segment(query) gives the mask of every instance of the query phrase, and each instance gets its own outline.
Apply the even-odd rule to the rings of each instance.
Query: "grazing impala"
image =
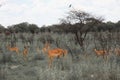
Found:
[[[43,52],[46,52],[48,54],[49,62],[49,67],[51,67],[53,60],[54,56],[55,57],[61,58],[59,57],[63,56],[67,54],[67,50],[61,49],[60,48],[50,49],[49,45],[50,44],[46,43],[44,49],[43,47]]]
[[[10,52],[11,51],[18,53],[16,54],[19,54],[19,48],[15,46],[16,47],[10,47],[10,45],[8,45],[7,48]]]
[[[107,59],[107,51],[105,50],[98,50],[94,49],[95,52],[97,56],[103,56],[104,59],[105,55]]]
[[[26,46],[24,46],[23,55],[25,61],[29,60],[28,59],[27,57],[28,53],[28,47]]]

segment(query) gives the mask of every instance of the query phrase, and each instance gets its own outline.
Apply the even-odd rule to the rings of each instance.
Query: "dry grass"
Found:
[[[113,54],[109,55],[109,59],[106,61],[101,57],[96,57],[94,50],[93,52],[93,47],[92,42],[91,40],[91,45],[85,49],[88,55],[86,57],[81,51],[79,45],[75,45],[74,42],[70,42],[71,39],[70,39],[72,35],[70,34],[66,35],[51,34],[53,39],[56,40],[57,36],[58,37],[60,38],[58,39],[60,42],[59,44],[61,48],[67,49],[66,45],[65,47],[66,42],[68,47],[69,46],[72,51],[73,55],[76,56],[76,55],[79,56],[79,59],[72,60],[72,58],[69,50],[68,53],[65,58],[61,57],[60,59],[55,58],[53,61],[53,63],[52,68],[49,68],[48,65],[48,59],[49,61],[47,54],[44,54],[42,51],[39,53],[36,52],[36,44],[34,44],[38,42],[35,41],[33,45],[32,46],[33,50],[32,52],[29,48],[28,59],[28,61],[25,61],[24,62],[22,52],[18,57],[15,53],[11,52],[12,56],[6,55],[10,52],[5,52],[5,53],[0,55],[0,80],[120,80],[120,57]],[[20,43],[16,44],[19,46],[21,52],[22,49],[23,51],[23,45]],[[55,48],[57,44],[53,43],[51,45],[52,48]],[[41,42],[39,44],[41,50],[43,47],[43,43]],[[3,57],[5,57],[6,63],[3,63]],[[38,35],[34,38],[37,39]],[[11,58],[7,58],[7,56],[9,57]],[[41,37],[43,37],[42,35]],[[64,36],[64,40],[63,38]]]

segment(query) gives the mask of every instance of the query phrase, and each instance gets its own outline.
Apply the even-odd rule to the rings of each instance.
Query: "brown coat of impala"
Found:
[[[49,67],[51,67],[53,60],[53,58],[57,57],[60,58],[62,56],[64,56],[68,53],[67,50],[66,50],[59,48],[50,49],[49,46],[50,45],[45,44],[47,45],[44,49],[43,47],[43,52],[47,52],[49,60]]]
[[[28,47],[24,46],[23,55],[25,62],[28,58],[27,59],[28,52]]]
[[[18,53],[16,54],[19,54],[19,48],[17,47],[10,47],[10,45],[8,45],[7,48],[10,52],[11,51]]]
[[[107,57],[107,51],[105,50],[98,50],[94,49],[95,52],[97,56],[103,56],[103,59],[106,55]]]

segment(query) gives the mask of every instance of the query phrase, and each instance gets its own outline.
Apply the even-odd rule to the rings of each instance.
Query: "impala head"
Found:
[[[29,46],[24,45],[24,49],[28,49]]]
[[[50,43],[46,42],[44,46],[44,48],[49,49],[50,47]]]
[[[47,51],[46,47],[45,49],[44,47],[42,50],[43,53],[46,53]]]
[[[41,50],[45,53],[46,53],[48,49],[49,51],[50,47],[50,43],[46,42],[43,49]]]
[[[95,51],[97,51],[95,47],[94,50]]]

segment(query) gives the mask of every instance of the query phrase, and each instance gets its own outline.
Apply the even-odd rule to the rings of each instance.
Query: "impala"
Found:
[[[16,47],[10,47],[10,45],[8,45],[7,48],[10,52],[11,51],[18,53],[16,54],[19,54],[19,48],[15,46]]]
[[[53,58],[58,57],[59,59],[62,55],[63,56],[67,54],[67,50],[59,49],[61,48],[50,49],[48,42],[47,45],[46,43],[44,49],[43,47],[43,52],[46,52],[48,54],[49,62],[49,67],[51,67],[53,60]]]
[[[29,59],[27,57],[28,53],[28,47],[26,46],[24,46],[23,55],[25,61]]]
[[[95,52],[97,56],[103,56],[103,59],[106,55],[107,56],[107,51],[105,50],[98,50],[94,49]],[[107,58],[108,57],[106,57],[106,58]]]

